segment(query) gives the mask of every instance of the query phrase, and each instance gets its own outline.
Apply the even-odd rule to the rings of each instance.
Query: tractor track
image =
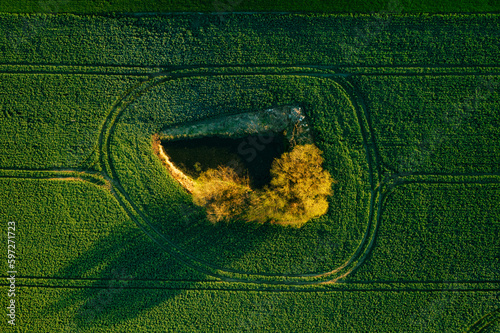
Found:
[[[244,276],[284,278],[324,278],[339,272],[347,266],[352,264],[356,261],[356,257],[361,254],[366,242],[366,233],[363,240],[353,256],[346,262],[342,265],[331,271],[319,273],[293,274],[282,274],[256,273],[218,267],[206,261],[195,257],[188,252],[183,250],[159,232],[151,223],[148,219],[133,202],[128,195],[119,181],[115,170],[112,163],[111,154],[110,141],[116,125],[121,115],[124,111],[127,105],[134,101],[130,99],[124,107],[116,108],[117,112],[116,116],[110,114],[108,125],[109,129],[103,131],[102,140],[100,138],[101,148],[101,152],[106,152],[101,156],[107,155],[102,163],[105,171],[105,178],[109,180],[125,199],[130,207],[138,214],[140,218],[147,226],[141,225],[138,218],[133,219],[147,235],[163,248],[169,250],[150,233],[146,231],[146,227],[151,229],[157,236],[171,248],[193,261],[196,262],[195,266],[200,264],[205,265],[204,274],[207,268],[216,272],[208,275],[214,276],[226,281],[233,281],[253,283],[286,284],[301,285],[310,284],[333,283],[349,274],[351,270],[337,278],[326,281],[274,281],[260,280],[237,277],[225,277],[226,273],[236,274]],[[200,74],[191,73],[179,75],[171,74],[164,78],[158,81],[157,85],[166,81],[188,76],[191,77],[200,76]],[[137,93],[134,98],[146,92],[147,88]],[[234,73],[231,75],[249,75],[248,73]],[[125,206],[119,197],[115,196],[125,209]],[[226,72],[219,76],[228,76]],[[182,259],[183,264],[187,264],[186,260]],[[267,73],[266,75],[282,75],[280,74],[271,74]],[[192,263],[188,266],[195,268]],[[220,272],[227,272],[221,276]],[[260,75],[253,72],[251,75]],[[179,259],[178,254],[173,255]],[[370,222],[367,229],[371,228]],[[372,241],[369,245],[373,245],[373,236]],[[128,216],[133,216],[130,212]],[[373,208],[373,199],[371,205]],[[360,265],[359,261],[356,267]],[[364,128],[362,123],[360,126]],[[155,85],[154,83],[148,86]]]
[[[466,332],[477,333],[483,332],[496,323],[500,322],[500,308],[497,309],[487,314],[480,319],[469,328]]]
[[[177,291],[188,290],[215,291],[238,292],[259,292],[282,293],[327,293],[350,292],[403,292],[426,293],[447,293],[492,292],[498,292],[498,288],[492,287],[487,288],[483,287],[477,288],[456,288],[451,289],[447,288],[434,287],[430,286],[424,289],[412,287],[406,287],[399,285],[393,288],[387,287],[375,287],[363,288],[343,287],[342,284],[335,285],[335,287],[325,286],[321,289],[315,288],[293,288],[296,286],[286,286],[288,289],[280,289],[264,287],[261,288],[253,287],[246,288],[234,287],[201,286],[198,284],[191,286],[127,286],[125,284],[134,280],[113,280],[116,281],[123,281],[123,285],[112,287],[108,285],[64,285],[42,284],[35,284],[17,283],[15,287],[26,288],[39,288],[62,289],[115,289],[138,290],[145,290],[149,289],[156,290],[173,290]],[[0,284],[0,286],[9,286],[6,284]]]
[[[306,73],[294,72],[289,73],[249,72],[240,71],[231,73],[175,73],[176,70],[188,70],[200,68],[235,68],[239,67],[262,68],[292,68],[288,65],[277,66],[249,65],[239,65],[215,66],[166,66],[161,68],[152,66],[137,66],[133,68],[161,69],[161,72],[151,73],[134,73],[134,75],[146,78],[127,90],[111,108],[100,131],[97,150],[99,161],[103,171],[95,172],[91,170],[79,169],[24,170],[20,169],[0,169],[0,178],[54,179],[61,180],[69,180],[80,179],[84,181],[90,181],[84,177],[76,177],[65,173],[84,174],[93,177],[102,177],[109,186],[111,193],[126,213],[150,239],[154,241],[163,249],[188,266],[225,281],[262,284],[297,285],[310,285],[337,282],[360,266],[370,253],[375,241],[377,230],[383,211],[383,205],[387,192],[381,189],[392,182],[397,186],[406,183],[401,181],[402,178],[419,174],[403,174],[395,175],[389,180],[381,180],[382,173],[380,156],[366,105],[352,83],[348,81],[352,90],[349,94],[355,105],[367,152],[367,157],[374,160],[379,183],[376,187],[371,171],[372,194],[370,214],[375,220],[370,242],[365,245],[367,233],[356,253],[363,256],[354,260],[355,255],[343,265],[332,271],[306,274],[284,274],[250,273],[243,271],[220,268],[200,259],[181,249],[160,233],[133,202],[124,189],[119,180],[111,158],[111,137],[120,118],[127,107],[138,97],[157,84],[179,78],[203,76],[236,76],[246,75],[307,76],[331,78],[365,74]],[[332,275],[354,262],[355,266],[339,277],[326,281],[271,281],[238,277],[229,277],[224,274],[220,274],[220,270],[244,276],[290,278],[322,278]],[[96,75],[114,75],[109,73],[93,72],[84,72],[78,73],[71,71],[60,72],[56,71],[42,71],[34,73],[43,74],[53,74],[74,75],[81,74]],[[294,68],[301,67],[323,69],[327,70],[352,67],[361,67],[372,68],[377,66],[344,66],[298,65]],[[39,176],[35,175],[29,176],[1,175],[2,171],[15,173],[30,172],[50,172],[55,175]],[[440,66],[446,68],[484,68],[485,66],[452,66]],[[419,68],[423,66],[394,66],[379,66],[383,68]],[[364,115],[367,124],[361,123],[360,113]],[[82,164],[92,156],[97,151],[93,150]],[[441,176],[444,174],[428,174],[424,176]],[[461,174],[448,174],[445,176],[464,176]],[[479,174],[474,176],[499,175],[495,174]],[[380,75],[399,75],[397,74],[381,73]],[[436,75],[449,75],[449,73],[436,73]],[[113,74],[127,76],[131,73]],[[158,235],[153,236],[148,228]],[[460,73],[462,76],[475,74]],[[412,181],[416,183],[422,183],[425,181]],[[131,66],[115,66],[124,68]],[[26,71],[27,75],[34,71]],[[498,75],[496,74],[479,74],[483,75]],[[369,163],[371,169],[373,163]],[[187,257],[189,261],[182,258]],[[420,75],[430,75],[424,73]]]

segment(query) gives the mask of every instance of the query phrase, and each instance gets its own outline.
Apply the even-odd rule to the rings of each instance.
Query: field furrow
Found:
[[[344,4],[313,1],[286,5],[280,0],[265,4],[259,0],[192,3],[173,0],[168,5],[179,10],[207,10],[213,13],[161,12],[166,4],[148,1],[124,4],[124,0],[85,3],[30,0],[0,5],[0,220],[3,258],[0,262],[0,306],[17,317],[12,332],[397,332],[497,332],[500,326],[500,48],[500,13],[435,13],[437,7],[449,12],[450,2],[417,4],[404,0],[388,4],[377,1],[352,4],[357,8],[390,8],[378,13],[320,13],[326,8],[345,8]],[[282,150],[291,149],[287,134],[269,118],[247,116],[293,110],[306,119],[308,136],[321,152],[322,163],[314,169],[317,175],[325,171],[334,179],[327,197],[328,209],[299,228],[284,227],[283,223],[261,223],[236,220],[213,223],[202,205],[174,179],[157,155],[158,144],[169,144],[159,134],[180,125],[184,134],[215,140],[211,123],[217,125],[217,134],[234,139],[231,147],[250,147],[257,157],[269,143],[239,134],[272,128]],[[225,154],[219,140],[215,151],[203,145],[185,153],[199,169]],[[457,2],[462,11],[497,10],[500,6],[486,0],[476,5]],[[310,184],[287,207],[298,208],[318,185]],[[288,181],[288,186],[315,178],[310,175]],[[419,8],[432,8],[433,14],[408,14]],[[48,13],[10,14],[6,11],[35,12],[35,6]],[[308,167],[292,167],[287,172],[300,175]],[[258,3],[266,12],[251,12],[247,9]],[[241,200],[249,205],[254,198],[248,196]],[[302,12],[306,6],[319,12]],[[99,7],[88,14],[91,3]]]

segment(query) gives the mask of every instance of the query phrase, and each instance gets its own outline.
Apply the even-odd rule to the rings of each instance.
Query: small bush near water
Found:
[[[327,195],[331,195],[331,186],[334,181],[328,172],[322,168],[323,159],[319,148],[312,144],[296,145],[290,152],[285,153],[279,158],[274,160],[271,167],[271,183],[260,190],[252,190],[248,177],[238,176],[234,170],[226,166],[221,166],[216,169],[210,169],[201,174],[197,181],[193,194],[195,203],[206,207],[209,220],[214,223],[236,219],[261,223],[267,222],[284,225],[299,227],[311,219],[325,214],[328,209]]]

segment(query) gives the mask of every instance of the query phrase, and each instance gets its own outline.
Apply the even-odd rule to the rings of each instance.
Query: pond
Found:
[[[216,168],[221,165],[226,165],[231,167],[237,171],[239,175],[249,175],[252,188],[261,188],[270,182],[270,170],[273,160],[280,157],[287,147],[288,142],[282,133],[267,133],[265,134],[255,135],[242,138],[232,138],[210,137],[170,141],[162,141],[162,146],[172,162],[183,172],[187,175],[193,178],[197,178],[202,172],[210,168]]]

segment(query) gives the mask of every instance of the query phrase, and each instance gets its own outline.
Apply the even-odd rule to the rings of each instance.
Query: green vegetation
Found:
[[[382,162],[386,168],[395,172],[474,173],[496,173],[500,164],[500,140],[490,140],[500,137],[500,96],[499,92],[500,82],[498,75],[481,75],[475,76],[451,75],[429,76],[431,75],[403,76],[359,76],[353,80],[366,102],[366,106],[369,111]]]
[[[288,226],[299,227],[311,219],[324,215],[328,209],[327,196],[331,194],[331,186],[333,181],[329,173],[322,168],[323,159],[320,151],[314,144],[294,146],[290,152],[286,152],[279,158],[274,160],[271,167],[271,180],[269,185],[262,190],[252,190],[247,176],[238,176],[234,169],[227,166],[222,166],[217,169],[210,169],[202,173],[197,180],[197,185],[193,194],[195,203],[206,207],[209,220],[214,223],[224,220],[229,221],[236,219],[262,223],[268,222]]]
[[[346,0],[329,1],[311,0],[297,0],[293,1],[277,0],[271,2],[263,0],[184,0],[175,0],[171,1],[163,0],[157,1],[121,0],[112,2],[100,0],[91,0],[84,3],[61,0],[45,1],[28,0],[20,2],[5,2],[0,5],[0,12],[11,12],[34,13],[38,12],[49,13],[63,13],[68,12],[81,13],[132,12],[210,12],[221,13],[228,12],[267,11],[334,12],[363,12],[367,13],[378,12],[384,13],[417,12],[477,12],[500,11],[500,4],[490,0],[476,0],[472,1],[462,0],[446,0],[438,2],[428,0],[418,1],[402,0],[390,2],[382,0],[356,0],[352,1]]]
[[[499,15],[400,15],[380,20],[368,15],[287,14],[218,15],[20,15],[0,14],[0,222],[16,221],[16,327],[7,328],[14,332],[148,332],[155,331],[350,332],[438,332],[495,331],[499,326],[498,316],[500,283],[499,238],[500,164],[499,127]],[[154,134],[169,126],[275,107],[282,105],[300,105],[307,115],[316,147],[323,152],[316,162],[338,182],[317,189],[327,194],[328,212],[297,229],[268,223],[211,223],[204,212],[169,174],[150,146]],[[220,168],[204,175],[208,181],[226,177],[226,183],[216,183],[227,214],[262,213],[237,211],[239,196],[230,193],[247,193],[248,181]],[[286,189],[288,176],[303,177],[275,163],[275,180],[262,192]],[[275,197],[254,197],[263,210],[282,202],[306,200],[281,194]],[[4,308],[9,300],[6,262],[2,261],[0,303]],[[32,8],[29,2],[0,5],[0,8]],[[278,218],[285,212],[269,209]],[[446,1],[432,8],[448,8]]]
[[[16,237],[20,242],[17,248],[17,264],[22,270],[22,276],[37,277],[49,279],[66,279],[68,283],[81,279],[92,279],[83,283],[95,287],[103,284],[103,279],[114,278],[115,272],[125,272],[136,277],[142,275],[157,279],[170,279],[175,278],[198,279],[206,277],[180,264],[165,252],[160,250],[127,216],[106,186],[98,186],[74,177],[68,179],[53,174],[50,180],[35,176],[31,179],[8,179],[0,178],[0,218],[16,221]],[[7,261],[2,261],[0,267],[3,273],[7,271]]]
[[[304,331],[342,332],[347,331],[346,327],[367,332],[394,332],[401,331],[418,332],[423,328],[430,332],[464,332],[469,325],[495,309],[495,292],[478,291],[474,292],[440,291],[431,292],[419,291],[371,291],[289,292],[204,290],[201,286],[198,290],[140,289],[126,289],[126,285],[112,284],[117,291],[105,289],[44,288],[35,286],[23,288],[25,302],[19,316],[18,327],[25,327],[31,331],[50,331],[55,327],[72,332],[119,332],[142,333],[151,332],[151,326],[160,331],[183,331],[194,332],[202,330],[212,332],[260,331],[265,332]],[[60,318],[56,324],[47,315],[47,310]],[[6,302],[6,293],[1,293],[0,302]]]
[[[123,66],[168,69],[182,69],[192,66],[277,66],[305,67],[314,66],[352,66],[397,67],[476,66],[481,67],[496,66],[500,51],[497,35],[500,25],[497,14],[477,15],[403,15],[380,19],[369,15],[288,14],[284,15],[262,14],[229,16],[223,21],[215,15],[186,14],[182,15],[110,16],[42,15],[16,15],[0,14],[0,30],[8,32],[0,35],[1,64],[17,65],[34,64],[86,66]],[[456,26],[462,27],[458,33]]]
[[[331,186],[333,181],[329,173],[322,166],[323,161],[320,150],[314,145],[309,144],[305,145],[297,145],[289,152],[284,153],[281,157],[273,162],[271,169],[272,178],[269,186],[259,193],[258,191],[251,196],[246,218],[251,221],[265,222],[269,220],[273,223],[298,227],[312,219],[326,214],[328,207],[327,196],[331,195]]]
[[[0,168],[67,168],[94,165],[98,157],[97,149],[100,130],[109,111],[127,89],[139,82],[139,78],[123,76],[74,75],[54,74],[10,74],[1,73],[0,78],[1,83],[0,90],[0,135],[2,139],[0,159]]]
[[[123,113],[111,141],[113,166],[117,171],[116,177],[131,198],[147,216],[151,224],[178,246],[206,262],[229,269],[255,273],[266,271],[272,274],[295,274],[319,271],[328,271],[333,267],[342,264],[352,256],[362,239],[368,223],[370,193],[368,167],[362,137],[354,108],[339,84],[328,79],[290,75],[268,76],[254,75],[221,75],[178,78],[159,83],[137,98]],[[267,109],[275,105],[295,105],[301,103],[307,115],[319,149],[323,152],[324,161],[323,166],[338,183],[332,185],[332,191],[337,194],[328,198],[330,209],[327,214],[298,230],[268,224],[253,226],[248,224],[214,225],[204,218],[203,210],[191,203],[192,199],[171,176],[151,149],[151,136],[172,125],[194,122],[212,117]],[[320,261],[310,260],[315,248],[311,244],[311,239],[316,243],[325,241],[325,253],[333,243],[337,248],[337,255]],[[284,259],[283,254],[291,248],[297,249],[297,255]],[[190,223],[181,218],[188,210]],[[332,121],[324,122],[325,117]]]
[[[419,183],[398,186],[387,197],[384,204],[386,208],[383,214],[377,240],[377,245],[373,250],[371,257],[349,280],[354,281],[376,280],[381,281],[465,281],[470,282],[499,280],[500,264],[498,257],[498,235],[500,231],[500,184],[462,183],[453,184]]]

